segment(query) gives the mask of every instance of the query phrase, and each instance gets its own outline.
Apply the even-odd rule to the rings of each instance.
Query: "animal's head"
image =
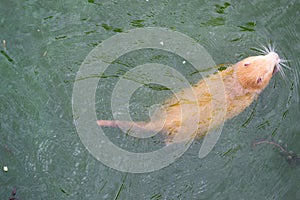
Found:
[[[239,82],[245,89],[254,90],[263,90],[268,84],[273,75],[279,70],[281,71],[280,61],[281,61],[277,53],[273,52],[270,52],[265,55],[254,56],[246,58],[236,64],[236,74]]]

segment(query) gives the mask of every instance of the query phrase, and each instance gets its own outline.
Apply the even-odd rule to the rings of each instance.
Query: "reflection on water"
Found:
[[[5,0],[0,3],[1,40],[0,47],[0,112],[0,188],[1,199],[17,198],[22,199],[210,199],[244,199],[250,196],[259,199],[299,199],[299,165],[289,165],[274,145],[265,144],[253,148],[252,143],[265,140],[277,143],[281,140],[285,150],[300,154],[299,143],[299,71],[299,48],[300,21],[297,13],[300,4],[295,0],[283,4],[279,1],[266,2],[262,1],[217,3],[210,1],[161,1],[155,0],[130,2],[126,1],[65,1],[49,2],[25,1],[14,2]],[[203,159],[197,158],[202,141],[196,141],[182,157],[168,167],[152,173],[140,174],[126,174],[106,167],[90,155],[81,142],[74,127],[71,105],[72,89],[77,70],[87,54],[104,40],[116,34],[133,28],[149,26],[166,27],[183,33],[193,38],[206,48],[217,63],[233,63],[244,57],[258,53],[250,50],[259,43],[267,44],[271,41],[276,43],[279,55],[287,59],[292,70],[286,70],[287,82],[277,74],[257,101],[240,115],[226,123],[219,141],[211,153]],[[118,78],[131,68],[148,61],[162,63],[174,67],[193,83],[202,77],[193,71],[193,66],[186,67],[178,57],[162,52],[151,52],[141,51],[118,59],[123,63],[113,63],[103,84],[98,85],[96,108],[107,118],[111,118],[110,105],[110,95]],[[164,90],[142,87],[131,100],[130,108],[134,119],[147,119],[147,111],[150,106],[169,97],[168,90]],[[128,137],[118,130],[109,128],[104,130],[110,139],[122,148],[144,152],[151,151],[161,147],[160,138],[156,137],[147,141]],[[8,167],[7,173],[3,169],[4,165]]]

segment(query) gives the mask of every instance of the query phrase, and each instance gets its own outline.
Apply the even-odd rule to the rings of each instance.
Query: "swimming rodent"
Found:
[[[209,76],[201,80],[193,87],[184,89],[177,93],[165,102],[162,111],[158,112],[156,119],[149,122],[136,122],[120,121],[100,120],[96,121],[99,126],[114,127],[124,127],[130,129],[158,132],[159,131],[166,134],[166,143],[180,142],[192,139],[197,136],[204,136],[208,133],[210,129],[216,127],[223,122],[239,114],[247,108],[259,95],[268,84],[274,74],[278,71],[283,72],[281,66],[282,62],[284,62],[274,50],[267,50],[265,47],[264,55],[261,55],[248,57],[225,69]]]

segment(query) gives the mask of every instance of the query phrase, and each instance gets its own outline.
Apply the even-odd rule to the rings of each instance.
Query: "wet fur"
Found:
[[[241,61],[226,69],[201,80],[194,87],[184,89],[175,95],[164,103],[164,109],[158,112],[156,120],[149,122],[125,122],[121,121],[97,120],[98,126],[106,126],[115,127],[120,126],[129,129],[133,128],[142,130],[149,130],[155,132],[161,131],[166,133],[166,143],[179,142],[187,140],[197,136],[203,136],[212,128],[217,126],[223,122],[239,114],[253,102],[268,84],[277,68],[281,69],[279,65],[280,61],[279,56],[274,52],[269,52],[265,55],[249,57]],[[226,109],[225,115],[222,115],[222,109]]]

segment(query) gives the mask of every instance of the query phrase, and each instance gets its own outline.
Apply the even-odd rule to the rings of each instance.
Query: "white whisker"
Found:
[[[255,47],[252,49],[260,53],[265,54],[265,52],[262,48],[261,50],[261,47]],[[262,46],[262,44],[260,43],[258,43],[258,46]]]
[[[253,48],[254,50],[259,52],[263,54],[267,54],[268,53],[268,49],[262,44],[263,43],[257,42],[257,45],[258,47]]]
[[[267,54],[271,52],[275,52],[275,45],[276,47],[275,43],[271,44],[269,44],[266,46],[260,43],[258,43],[260,47],[261,48],[257,48],[258,51],[264,54]]]
[[[279,65],[283,67],[289,69],[287,70],[292,70],[289,66],[284,63],[280,62]]]
[[[269,52],[273,51],[272,50],[272,47],[270,43],[269,43],[267,47]]]
[[[269,49],[265,46],[263,45],[262,47],[264,51],[263,52],[267,54],[268,52],[269,54]]]
[[[282,59],[280,59],[280,62],[283,63],[290,62],[290,60]]]
[[[287,80],[286,76],[284,72],[284,71],[280,65],[276,65],[276,66],[282,77],[286,82]]]
[[[267,45],[269,46],[269,52],[275,52],[275,45],[276,47],[275,43]]]

